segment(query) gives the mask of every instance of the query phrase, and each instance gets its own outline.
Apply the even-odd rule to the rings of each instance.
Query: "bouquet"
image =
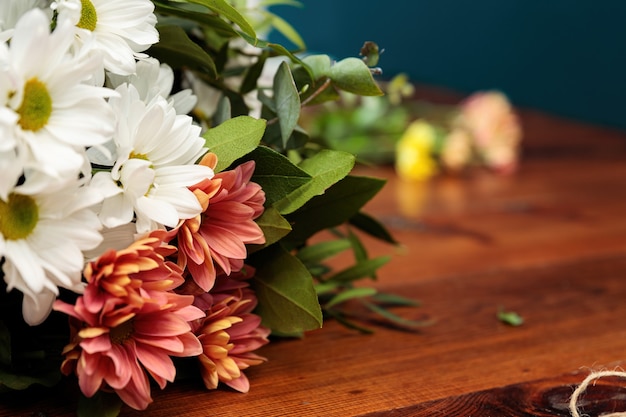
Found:
[[[353,176],[354,154],[320,147],[299,124],[300,109],[338,98],[340,90],[367,97],[383,94],[372,76],[376,71],[361,58],[349,57],[334,63],[327,55],[299,56],[279,45],[264,40],[257,34],[276,27],[299,45],[302,41],[288,23],[261,7],[248,7],[247,3],[216,0],[6,0],[0,3],[0,131],[0,259],[4,289],[0,294],[0,388],[4,391],[57,384],[63,378],[81,389],[79,415],[96,415],[101,396],[117,413],[123,405],[142,410],[152,402],[152,385],[164,388],[178,377],[198,377],[209,390],[223,384],[245,393],[250,387],[243,370],[266,360],[255,351],[270,341],[270,336],[300,337],[330,316],[353,328],[368,331],[347,306],[356,301],[374,313],[403,325],[411,324],[387,310],[385,306],[412,302],[380,293],[355,282],[373,277],[388,257],[370,258],[358,235],[363,232],[393,243],[385,228],[361,210],[383,185],[382,179]],[[326,264],[329,258],[343,251],[354,252],[354,263],[337,272]],[[311,241],[322,230],[332,230],[331,239]]]

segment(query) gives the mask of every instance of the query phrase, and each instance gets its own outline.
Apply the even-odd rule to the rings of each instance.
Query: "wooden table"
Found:
[[[500,177],[477,171],[462,177],[443,177],[421,184],[399,182],[390,168],[358,168],[357,173],[389,178],[387,186],[366,208],[386,224],[402,244],[399,248],[368,240],[371,254],[392,254],[393,260],[382,269],[375,287],[422,300],[422,307],[393,310],[404,317],[433,319],[436,323],[412,333],[379,327],[373,335],[359,334],[329,320],[321,330],[311,332],[302,340],[280,340],[259,351],[270,361],[247,371],[253,387],[247,395],[224,389],[206,392],[198,381],[184,381],[153,392],[155,401],[146,414],[124,408],[123,416],[395,416],[568,416],[568,397],[590,370],[626,367],[626,134],[528,111],[521,111],[525,133],[524,152],[520,171],[512,177]],[[71,394],[64,387],[51,395],[28,392],[1,398],[0,416],[72,416],[74,406],[63,396]],[[626,381],[607,379],[588,389],[581,404],[589,415],[626,409]],[[506,326],[495,317],[500,307],[517,312],[526,320],[521,327]]]

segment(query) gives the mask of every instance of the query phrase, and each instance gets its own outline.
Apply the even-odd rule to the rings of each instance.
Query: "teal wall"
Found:
[[[505,92],[515,104],[543,109],[561,115],[626,129],[626,0],[402,0],[398,1],[346,0],[301,0],[302,8],[276,6],[272,9],[296,27],[305,40],[309,51],[326,53],[337,58],[356,56],[364,40],[372,40],[385,50],[380,63],[386,78],[403,71],[414,81],[443,86],[465,93],[494,87]],[[279,36],[273,35],[274,40],[285,41]]]

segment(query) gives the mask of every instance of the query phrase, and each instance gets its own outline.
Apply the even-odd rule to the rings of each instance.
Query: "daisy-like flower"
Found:
[[[187,269],[197,284],[205,291],[209,291],[213,285],[217,272],[222,271],[228,275],[233,271],[240,270],[247,255],[245,244],[263,244],[265,240],[262,230],[254,220],[262,214],[265,194],[259,185],[250,181],[255,167],[254,161],[248,161],[232,170],[219,173],[212,179],[207,179],[191,187],[202,205],[202,213],[183,222],[177,232],[179,250],[178,262],[181,267]],[[215,166],[216,160],[213,154],[209,154],[200,163]]]
[[[111,95],[112,90],[86,85],[81,82],[91,78],[93,69],[98,67],[97,59],[87,58],[81,51],[76,55],[69,54],[69,49],[74,38],[74,30],[69,24],[58,24],[54,32],[50,32],[50,20],[41,9],[33,9],[24,14],[17,23],[9,46],[3,43],[0,47],[0,92],[5,93],[0,104],[4,106],[2,120],[9,120],[11,112],[15,114],[14,133],[8,142],[13,149],[1,149],[7,152],[20,153],[20,158],[24,158],[24,168],[42,171],[52,180],[64,181],[65,177],[76,176],[85,163],[85,147],[104,143],[112,136],[114,123],[113,113],[104,98]],[[3,179],[13,185],[15,178]]]
[[[82,292],[81,273],[84,262],[83,251],[96,247],[102,239],[98,231],[102,227],[91,207],[99,202],[100,195],[76,180],[70,181],[62,187],[49,187],[38,193],[29,193],[38,186],[30,186],[33,179],[27,176],[24,184],[13,189],[6,198],[0,199],[0,258],[4,258],[2,269],[8,290],[16,289],[23,293],[23,315],[26,322],[32,325],[40,324],[47,316],[58,293],[58,286],[77,292]]]
[[[157,231],[120,252],[110,251],[86,267],[84,276],[88,280],[85,295],[78,297],[74,305],[58,300],[54,303],[54,309],[69,314],[72,331],[72,340],[64,350],[65,359],[60,370],[67,375],[73,373],[77,375],[81,391],[86,397],[91,397],[100,390],[112,390],[128,405],[139,410],[145,409],[152,401],[148,374],[154,379],[161,389],[174,380],[176,370],[170,356],[181,357],[198,356],[203,350],[198,340],[191,331],[189,321],[198,320],[205,314],[192,304],[194,296],[178,295],[171,291],[182,282],[180,271],[175,264],[166,261],[160,252],[164,231]]]
[[[171,95],[174,82],[174,74],[172,68],[166,64],[162,64],[155,58],[150,57],[137,62],[136,73],[128,76],[123,76],[115,74],[108,74],[109,84],[112,88],[116,88],[122,84],[127,83],[132,84],[137,90],[141,99],[147,103],[159,94],[170,102],[178,114],[189,114],[197,102],[197,98],[193,93],[191,89],[185,89]]]
[[[194,164],[206,151],[205,142],[199,135],[201,129],[193,124],[191,117],[184,115],[177,115],[172,106],[161,96],[157,96],[148,103],[144,103],[134,85],[124,84],[116,89],[120,96],[111,98],[109,102],[118,117],[117,129],[110,147],[112,151],[110,161],[96,161],[114,166],[110,172],[99,172],[94,175],[92,185],[100,189],[105,197],[100,213],[100,219],[106,227],[112,228],[129,223],[136,217],[137,233],[144,233],[162,226],[175,227],[181,219],[193,218],[203,210],[195,195],[187,187],[213,176],[213,171],[210,167]]]
[[[154,14],[154,3],[149,0],[56,0],[51,6],[58,11],[58,21],[68,20],[78,27],[76,32],[78,44],[90,43],[94,51],[102,56],[104,68],[113,73],[123,75],[129,75],[134,73],[136,68],[136,58],[142,58],[147,56],[140,53],[159,41],[159,36],[155,27],[157,20]]]
[[[192,322],[192,326],[202,345],[203,351],[199,357],[203,381],[207,389],[215,389],[221,382],[240,392],[249,392],[249,381],[242,371],[251,366],[261,364],[266,359],[253,352],[268,343],[269,329],[261,325],[261,317],[251,313],[258,303],[255,294],[248,286],[246,280],[253,276],[254,270],[246,265],[244,273],[236,273],[229,277],[222,275],[218,276],[214,287],[210,292],[196,297],[194,305],[206,312],[206,317]]]

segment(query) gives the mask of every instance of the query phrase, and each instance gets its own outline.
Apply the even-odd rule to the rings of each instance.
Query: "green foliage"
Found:
[[[303,243],[309,238],[319,231],[339,225],[347,221],[360,210],[362,206],[372,198],[384,185],[385,181],[377,178],[361,177],[349,175],[327,189],[325,193],[314,197],[298,210],[286,217],[292,224],[293,230],[285,239],[296,246]]]
[[[189,67],[205,71],[207,75],[213,77],[217,76],[217,72],[213,58],[194,42],[190,40],[186,32],[181,27],[169,26],[158,26],[160,38],[160,42],[150,48],[149,53],[156,58],[163,62],[168,62],[174,68]]]
[[[515,327],[522,325],[524,323],[524,319],[517,313],[513,311],[505,311],[500,309],[497,314],[498,320],[508,325]]]
[[[206,145],[211,152],[215,153],[218,157],[218,164],[215,171],[219,172],[230,166],[234,161],[248,154],[256,149],[259,144],[265,128],[265,121],[246,116],[241,116],[228,120],[218,126],[210,129],[204,135]]]
[[[322,326],[322,314],[313,285],[313,279],[306,267],[295,257],[278,244],[264,250],[261,255],[256,253],[249,261],[257,268],[253,279],[253,283],[259,302],[257,310],[263,320],[263,324],[271,328],[275,334],[293,336],[300,336],[306,331],[316,329]]]

